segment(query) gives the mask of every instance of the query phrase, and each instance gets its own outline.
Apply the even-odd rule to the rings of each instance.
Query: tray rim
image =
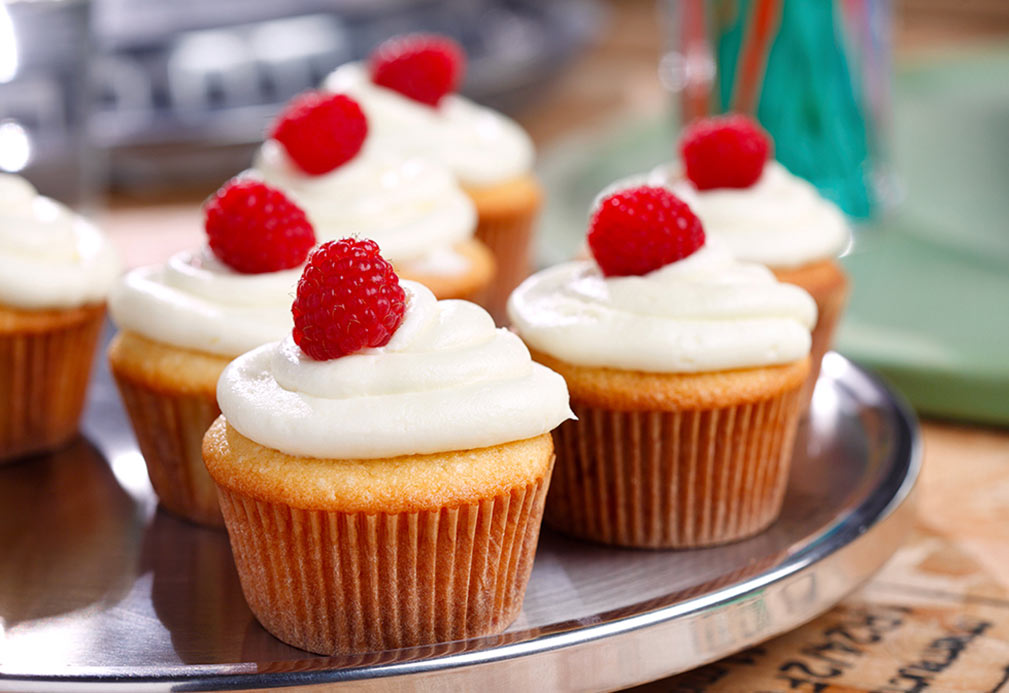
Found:
[[[907,401],[875,373],[832,351],[827,355],[846,375],[836,378],[844,382],[850,373],[868,383],[893,416],[895,445],[887,461],[888,473],[847,515],[841,514],[821,531],[822,536],[830,535],[832,541],[811,541],[770,569],[689,599],[589,625],[543,634],[529,639],[471,651],[456,652],[373,665],[299,670],[299,664],[318,660],[306,652],[306,659],[278,662],[278,671],[258,671],[253,663],[211,664],[177,664],[154,667],[155,673],[133,674],[134,667],[75,667],[73,674],[45,674],[5,673],[0,661],[0,691],[94,691],[98,685],[118,690],[159,691],[238,691],[330,686],[381,684],[388,679],[420,678],[461,669],[485,670],[523,658],[565,652],[702,616],[710,609],[742,603],[747,599],[787,585],[809,574],[811,570],[878,536],[887,528],[900,537],[884,549],[879,561],[832,599],[818,603],[815,609],[764,630],[727,650],[659,674],[621,684],[628,687],[703,665],[793,629],[827,611],[876,572],[892,554],[908,530],[914,511],[914,498],[921,467],[921,436],[917,418]],[[866,522],[852,523],[857,510],[869,506],[875,510]],[[493,674],[467,682],[468,687],[498,681]],[[632,610],[642,603],[628,605],[614,611]],[[490,636],[469,642],[489,641],[502,636]],[[450,643],[428,647],[450,647]],[[558,627],[577,622],[561,622]]]

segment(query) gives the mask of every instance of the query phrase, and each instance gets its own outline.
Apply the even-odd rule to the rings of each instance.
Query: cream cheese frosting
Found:
[[[530,347],[575,365],[664,373],[705,372],[789,363],[804,357],[810,350],[810,331],[817,317],[815,302],[799,287],[777,282],[771,271],[762,265],[735,260],[723,244],[711,238],[694,254],[642,276],[604,277],[594,261],[570,262],[543,270],[521,283],[509,300],[508,313],[514,327]]]
[[[291,455],[335,459],[369,459],[480,448],[530,438],[549,431],[571,416],[564,378],[533,361],[519,337],[496,326],[489,314],[477,305],[459,300],[437,301],[431,291],[416,282],[402,281],[407,305],[403,321],[387,345],[326,361],[316,361],[304,354],[289,335],[277,343],[265,345],[239,357],[225,369],[218,384],[218,402],[228,422],[242,434],[260,444]]]
[[[480,106],[457,94],[447,94],[436,108],[417,102],[397,92],[373,83],[365,66],[360,63],[349,63],[337,68],[325,81],[324,87],[330,91],[347,94],[359,102],[369,121],[369,139],[374,138],[379,145],[392,151],[413,154],[437,160],[448,166],[463,185],[476,187],[497,185],[528,174],[532,168],[534,157],[533,144],[527,133],[512,120],[490,109]]]
[[[112,318],[120,328],[136,332],[150,339],[183,348],[229,357],[235,356],[265,343],[275,341],[292,330],[291,306],[302,268],[255,274],[238,273],[219,261],[208,247],[195,251],[185,251],[172,256],[165,265],[140,268],[127,273],[113,289],[109,298],[109,308]]]
[[[352,236],[371,238],[380,246],[383,257],[395,264],[432,261],[431,254],[441,254],[473,236],[476,224],[476,213],[472,202],[456,183],[450,171],[433,160],[381,152],[375,146],[370,133],[362,150],[350,161],[326,174],[310,175],[298,170],[278,141],[268,139],[261,147],[250,175],[285,191],[302,207],[312,224],[320,242]],[[458,273],[468,270],[465,264]]]
[[[744,260],[761,263],[777,269],[789,269],[813,262],[835,258],[849,246],[851,234],[845,216],[835,204],[821,196],[812,184],[792,174],[777,161],[768,161],[760,178],[752,187],[740,189],[725,188],[697,190],[683,174],[679,164],[662,165],[643,178],[645,184],[666,186],[687,203],[701,220],[707,234],[722,239],[736,256]]]
[[[121,270],[120,259],[112,244],[95,226],[57,201],[40,195],[27,180],[11,174],[0,174],[0,304],[28,310],[69,309],[103,301]]]

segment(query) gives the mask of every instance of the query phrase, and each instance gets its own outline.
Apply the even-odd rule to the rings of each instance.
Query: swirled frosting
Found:
[[[289,337],[242,355],[226,368],[218,384],[218,402],[228,422],[242,434],[260,444],[291,455],[340,459],[370,459],[480,448],[529,438],[550,431],[571,415],[564,378],[531,360],[528,350],[517,335],[496,327],[488,313],[475,304],[457,300],[437,301],[430,291],[416,282],[401,281],[408,301],[404,320],[387,345],[327,361],[313,361]]]
[[[712,238],[690,256],[642,276],[604,277],[594,261],[571,262],[548,268],[527,279],[510,297],[507,311],[515,329],[532,348],[572,364],[661,373],[705,372],[788,363],[803,358],[810,350],[810,330],[816,319],[816,307],[811,297],[799,287],[778,282],[766,266],[734,260],[725,247]]]
[[[813,185],[789,172],[778,162],[768,161],[761,177],[752,187],[741,189],[722,188],[699,191],[683,176],[679,164],[656,167],[646,178],[647,184],[666,186],[687,203],[701,220],[706,233],[722,239],[739,259],[762,263],[776,269],[794,268],[812,262],[835,258],[846,249],[850,241],[850,228],[843,213],[835,204],[822,197]]]
[[[207,247],[195,252],[185,251],[172,256],[165,265],[144,267],[128,272],[113,289],[109,298],[109,307],[112,318],[120,328],[136,332],[150,339],[182,348],[231,357],[280,338],[293,328],[291,306],[302,268],[255,274],[238,273],[220,262]]]
[[[445,95],[437,107],[427,106],[372,82],[365,67],[359,63],[348,63],[335,70],[325,81],[325,88],[334,92],[348,94],[359,102],[369,121],[370,135],[380,146],[401,153],[410,153],[437,160],[449,167],[462,184],[475,187],[495,185],[523,176],[532,170],[534,151],[531,139],[515,122],[500,114],[455,94]]]
[[[326,174],[308,175],[297,169],[278,142],[270,139],[262,145],[251,174],[285,191],[303,208],[313,225],[320,242],[354,235],[370,238],[380,245],[383,257],[394,263],[422,261],[433,253],[444,251],[474,235],[476,216],[472,202],[457,185],[450,171],[434,161],[417,158],[407,158],[377,151],[370,136],[364,147],[354,159]]]
[[[75,308],[86,304],[102,302],[121,270],[119,257],[112,245],[96,227],[60,203],[38,194],[28,181],[12,174],[0,174],[0,303],[22,309],[34,310]]]

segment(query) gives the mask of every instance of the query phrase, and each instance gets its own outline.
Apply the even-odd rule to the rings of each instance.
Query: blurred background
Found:
[[[838,0],[820,3],[783,0],[362,0],[214,0],[8,0],[0,6],[0,170],[23,174],[42,191],[92,214],[118,239],[130,266],[153,262],[202,240],[199,202],[228,178],[248,165],[269,121],[291,95],[317,84],[336,65],[363,57],[383,38],[409,30],[449,33],[463,43],[470,57],[463,93],[513,116],[533,135],[548,196],[539,234],[539,264],[568,259],[582,241],[589,201],[606,183],[672,159],[680,123],[704,112],[742,110],[754,113],[775,138],[777,158],[841,205],[857,228],[855,245],[844,261],[856,285],[838,341],[839,350],[884,373],[926,414],[1009,425],[1009,319],[1003,306],[1009,303],[1009,204],[1004,193],[1009,176],[1009,4],[1001,0]]]

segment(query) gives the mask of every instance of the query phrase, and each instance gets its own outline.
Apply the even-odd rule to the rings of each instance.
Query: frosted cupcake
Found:
[[[313,224],[320,242],[354,235],[373,239],[403,277],[424,283],[440,298],[473,298],[489,285],[494,274],[494,261],[487,247],[474,237],[477,219],[473,205],[446,167],[434,160],[378,148],[360,107],[347,96],[309,92],[296,97],[275,122],[270,137],[261,147],[250,175],[285,190],[303,207]]]
[[[739,259],[763,264],[771,268],[778,280],[803,287],[816,301],[819,318],[812,332],[811,372],[802,397],[808,403],[818,375],[822,358],[829,348],[847,299],[849,281],[836,259],[850,244],[850,227],[837,205],[822,197],[812,184],[788,172],[780,163],[768,159],[770,144],[768,135],[752,120],[739,115],[702,119],[685,130],[681,140],[681,162],[655,168],[647,178],[649,184],[667,186],[692,207],[710,236],[721,239]]]
[[[216,401],[216,383],[225,366],[237,355],[289,333],[292,326],[290,308],[301,267],[316,239],[304,213],[280,192],[255,181],[232,181],[224,186],[205,206],[208,246],[174,255],[165,265],[140,268],[125,275],[110,295],[110,312],[120,331],[109,346],[109,361],[155,489],[164,508],[197,523],[220,526],[222,522],[216,491],[202,463],[201,446],[203,435],[219,413]]]
[[[14,175],[0,174],[0,393],[0,463],[29,454],[53,450],[68,442],[76,433],[85,398],[95,348],[104,318],[106,295],[121,270],[117,253],[96,227],[55,200],[39,195],[28,181]]]
[[[414,154],[439,161],[449,167],[476,205],[478,221],[476,236],[492,250],[498,266],[496,279],[481,301],[499,319],[504,319],[504,307],[508,294],[530,272],[530,251],[535,218],[541,204],[542,190],[533,174],[534,150],[530,138],[513,120],[454,93],[462,79],[466,60],[462,48],[446,37],[414,34],[390,39],[375,49],[366,64],[352,63],[341,66],[325,81],[325,89],[355,97],[367,115],[376,141],[385,149]]]
[[[531,276],[513,294],[508,305],[513,327],[529,346],[534,359],[565,376],[577,421],[567,421],[556,431],[557,465],[546,510],[547,524],[575,536],[628,547],[687,548],[733,541],[757,533],[776,519],[782,506],[800,406],[800,389],[809,371],[810,329],[816,318],[815,303],[803,289],[778,282],[765,266],[737,261],[716,238],[708,238],[690,209],[664,187],[640,187],[616,192],[600,201],[587,235],[595,260],[564,263]]]
[[[423,285],[398,279],[373,242],[348,239],[323,244],[309,259],[293,307],[295,325],[292,335],[239,357],[225,369],[217,390],[223,414],[205,435],[204,460],[217,485],[243,592],[262,626],[286,643],[322,654],[380,651],[501,632],[518,614],[531,568],[554,454],[550,431],[570,415],[563,378],[532,361],[524,345],[475,304],[457,300],[438,301]]]

